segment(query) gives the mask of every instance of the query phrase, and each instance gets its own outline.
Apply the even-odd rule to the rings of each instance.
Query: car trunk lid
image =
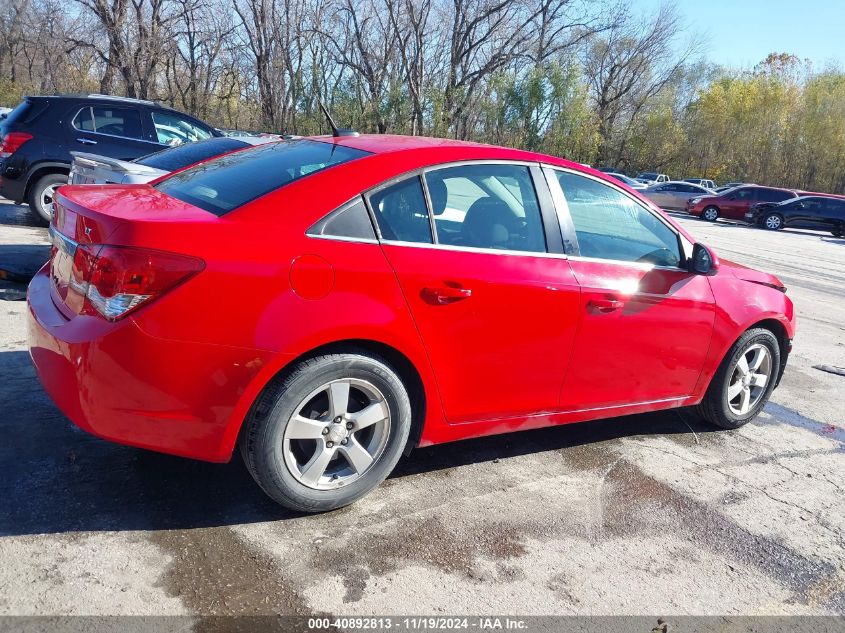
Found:
[[[154,221],[217,220],[212,214],[169,196],[147,185],[102,185],[98,186],[64,186],[58,190],[54,203],[54,215],[50,230],[53,245],[50,269],[53,301],[66,318],[72,318],[84,311],[86,294],[85,264],[96,258],[103,245],[133,247],[125,237],[132,234],[130,225]]]

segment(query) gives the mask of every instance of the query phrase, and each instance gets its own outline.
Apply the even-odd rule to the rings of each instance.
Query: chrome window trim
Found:
[[[683,257],[681,264],[685,263],[689,256],[685,247],[687,240],[683,239],[683,235],[662,215],[620,187],[606,180],[581,171],[561,166],[546,163],[542,163],[543,172],[547,174],[547,179],[558,214],[558,219],[562,226],[571,225],[574,230],[568,205],[560,183],[553,172],[558,171],[572,174],[589,179],[606,186],[620,193],[656,218],[674,234],[678,242],[679,254]],[[614,262],[618,264],[641,266],[642,263],[623,260],[615,260],[582,256],[579,251],[578,255],[571,256],[573,260],[608,262]],[[689,272],[685,266],[658,266],[651,264],[645,264],[651,269],[657,269]],[[565,217],[561,215],[565,212]],[[563,206],[559,207],[560,202]]]
[[[464,252],[478,254],[506,255],[561,259],[565,260],[570,258],[568,255],[560,253],[521,251],[502,249],[493,249],[477,247],[447,245],[445,244],[434,244],[415,242],[407,242],[399,240],[393,240],[383,239],[379,242],[384,245],[393,246],[400,246],[459,252]]]
[[[156,141],[151,141],[147,139],[116,135],[94,131],[80,129],[75,124],[75,120],[81,111],[87,108],[91,110],[94,106],[89,105],[81,108],[75,113],[71,119],[71,127],[75,130],[85,134],[91,134],[111,138],[115,138],[133,141],[138,141],[165,148],[162,144]],[[114,106],[119,109],[131,109],[124,106]],[[91,114],[93,121],[93,110]]]

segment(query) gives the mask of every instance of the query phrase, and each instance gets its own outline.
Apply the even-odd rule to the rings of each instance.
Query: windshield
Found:
[[[222,137],[182,145],[150,154],[132,161],[136,163],[169,172],[233,151],[247,147],[250,145],[234,138]]]
[[[645,173],[641,173],[638,177],[640,178],[653,180],[657,178],[658,174],[654,172],[643,172]]]
[[[226,155],[179,172],[155,185],[157,189],[173,197],[220,216],[270,192],[308,175],[370,154],[365,151],[328,143],[304,139],[266,144],[255,148]]]

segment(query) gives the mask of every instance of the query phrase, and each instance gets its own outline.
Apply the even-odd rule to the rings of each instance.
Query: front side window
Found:
[[[478,164],[451,167],[429,171],[424,175],[431,202],[438,243],[447,245],[532,252],[546,252],[546,246],[539,205],[529,168],[521,165],[493,164]]]
[[[136,139],[143,139],[140,113],[133,108],[96,106],[84,108],[78,112],[73,121],[73,125],[79,130],[121,137]]]
[[[653,264],[661,266],[678,267],[681,262],[680,244],[676,233],[655,215],[623,193],[598,181],[574,173],[555,171],[556,176],[562,190],[575,230],[581,256],[595,258]]]
[[[369,196],[369,201],[377,222],[382,238],[388,240],[421,243],[433,243],[427,205],[421,181],[419,176],[414,176],[379,190]]]
[[[232,153],[181,171],[158,183],[155,187],[166,194],[220,216],[257,198],[310,174],[368,155],[366,151],[318,141],[299,139],[290,141],[275,142]]]
[[[174,146],[206,139],[213,136],[210,129],[200,125],[195,121],[174,112],[158,111],[153,111],[152,116],[158,142],[167,145]]]

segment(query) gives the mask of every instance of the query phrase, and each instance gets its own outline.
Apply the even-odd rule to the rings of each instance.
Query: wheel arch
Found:
[[[751,329],[758,328],[766,329],[772,332],[778,342],[780,354],[780,365],[776,381],[776,387],[780,381],[784,373],[788,356],[791,351],[791,340],[785,326],[778,320],[774,318],[766,318],[756,322],[744,330],[743,333]]]
[[[275,385],[284,380],[295,367],[304,360],[327,354],[344,352],[349,353],[361,352],[373,354],[382,358],[399,373],[401,379],[408,389],[412,407],[411,430],[404,451],[406,455],[418,445],[429,413],[429,402],[431,398],[427,392],[425,383],[419,370],[409,357],[395,346],[374,339],[351,338],[324,343],[294,356],[288,357],[270,376],[265,379],[243,415],[238,416],[230,422],[230,429],[224,434],[221,451],[229,457],[241,440],[246,421],[256,408],[262,405],[264,395]]]
[[[41,162],[34,165],[28,170],[26,178],[26,184],[24,189],[23,198],[24,201],[28,200],[32,188],[37,181],[44,176],[53,173],[69,174],[71,168],[70,164],[58,162]]]

